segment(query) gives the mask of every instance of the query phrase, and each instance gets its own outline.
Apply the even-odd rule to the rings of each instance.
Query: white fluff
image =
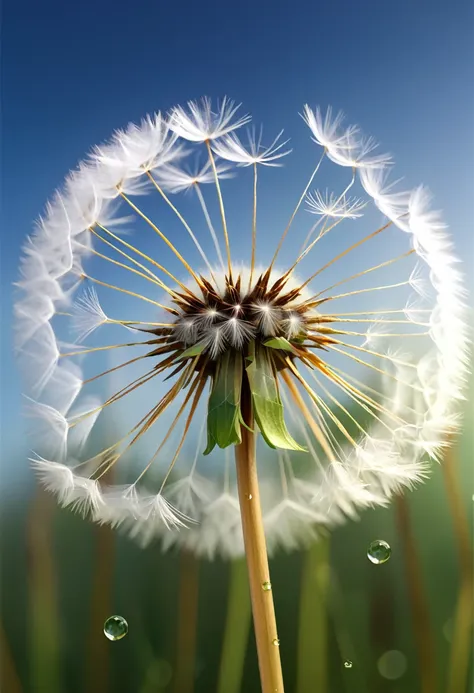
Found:
[[[353,198],[344,196],[338,196],[336,193],[326,190],[323,195],[319,190],[313,193],[309,193],[306,198],[307,208],[310,213],[333,218],[347,218],[354,219],[362,216],[362,211],[367,203],[357,198]]]
[[[354,137],[358,134],[359,130],[357,126],[349,126],[347,129],[341,130],[342,124],[344,120],[344,114],[340,111],[334,118],[332,112],[332,108],[328,106],[324,118],[320,106],[313,110],[306,104],[304,107],[302,117],[305,122],[313,134],[313,141],[327,150],[333,149],[334,151],[339,147],[343,147],[347,141]]]
[[[155,178],[160,185],[167,191],[174,193],[185,192],[197,185],[208,184],[213,184],[215,181],[215,176],[209,161],[207,161],[202,167],[185,168],[174,165],[165,166],[159,169]],[[233,175],[228,164],[216,163],[216,169],[217,175],[220,180],[231,178]]]
[[[207,96],[199,101],[189,101],[187,112],[182,106],[177,106],[170,111],[168,124],[172,131],[178,136],[190,141],[199,142],[214,140],[231,132],[250,121],[250,116],[246,115],[234,120],[235,115],[240,105],[237,105],[226,97],[217,106],[217,110],[213,110],[211,101]]]
[[[72,329],[76,335],[78,342],[82,341],[99,327],[103,324],[107,322],[108,318],[101,306],[96,291],[93,287],[89,287],[76,301],[72,310]]]
[[[291,153],[291,150],[279,151],[288,143],[289,139],[279,143],[283,130],[278,134],[270,145],[266,149],[262,144],[262,129],[257,137],[255,130],[249,130],[247,134],[248,140],[247,148],[242,143],[234,131],[213,142],[213,150],[220,158],[236,163],[242,167],[251,166],[256,164],[265,166],[278,167],[282,165],[279,160]]]

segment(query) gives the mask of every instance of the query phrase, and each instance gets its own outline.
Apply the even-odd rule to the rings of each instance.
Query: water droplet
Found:
[[[391,553],[391,547],[386,541],[378,539],[373,541],[369,546],[367,554],[369,560],[373,563],[377,565],[382,564],[389,560]]]
[[[262,589],[265,591],[271,591],[272,587],[271,583],[270,581],[266,581],[262,583]]]
[[[353,664],[353,662],[349,660],[345,660],[347,661],[344,661],[344,667],[350,669],[348,668],[352,668]]]
[[[109,617],[104,624],[104,633],[107,638],[112,641],[116,641],[122,639],[128,632],[128,623],[123,617],[118,615],[114,615]]]
[[[275,646],[279,647],[280,643],[280,640],[278,638],[274,638],[272,641],[272,644]]]
[[[248,500],[252,500],[253,497],[252,494],[248,494]]]
[[[378,670],[381,676],[389,680],[395,680],[403,676],[407,668],[407,660],[404,654],[397,650],[391,650],[384,653],[378,660],[377,665]]]

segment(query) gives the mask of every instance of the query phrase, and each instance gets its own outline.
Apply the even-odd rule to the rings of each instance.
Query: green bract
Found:
[[[291,343],[285,339],[269,340],[271,344],[263,345],[251,341],[246,361],[245,374],[243,369],[244,357],[242,353],[230,350],[224,353],[218,361],[209,399],[207,424],[208,440],[204,454],[209,454],[216,445],[222,448],[241,443],[241,425],[245,425],[240,410],[243,379],[247,377],[252,401],[255,420],[266,443],[271,447],[301,451],[306,451],[292,437],[287,429],[284,418],[284,411],[279,391],[276,368],[270,351],[267,347],[292,351]]]
[[[264,342],[264,346],[275,349],[279,349],[290,352],[294,352],[294,347],[286,338],[282,337],[273,338],[268,340]]]
[[[280,398],[275,366],[266,346],[252,343],[246,369],[251,391],[255,419],[266,442],[270,447],[302,451],[306,451],[292,438],[285,425],[283,405]]]
[[[240,405],[243,373],[243,361],[241,353],[230,350],[223,354],[217,363],[215,377],[214,375],[208,406],[207,426],[208,440],[205,455],[209,454],[216,445],[222,448],[241,443],[241,435],[240,431],[241,417]]]

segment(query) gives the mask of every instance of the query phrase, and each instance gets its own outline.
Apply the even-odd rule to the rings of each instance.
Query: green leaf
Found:
[[[178,358],[181,359],[187,358],[198,355],[202,353],[206,345],[203,343],[196,343],[184,351],[182,353]]]
[[[293,346],[286,338],[282,337],[278,337],[276,338],[272,338],[264,342],[264,346],[271,348],[284,350],[285,351],[293,352],[294,350]]]
[[[217,363],[216,373],[213,382],[208,404],[207,427],[208,438],[207,445],[204,455],[209,454],[217,444],[221,448],[241,443],[241,418],[240,402],[242,385],[243,367],[242,354],[228,350],[222,356]]]
[[[286,428],[283,405],[281,401],[276,377],[276,373],[271,356],[267,350],[258,345],[254,345],[251,355],[247,359],[249,363],[246,368],[251,390],[255,419],[266,442],[270,447],[302,451],[307,451],[304,447],[300,446],[292,437]]]

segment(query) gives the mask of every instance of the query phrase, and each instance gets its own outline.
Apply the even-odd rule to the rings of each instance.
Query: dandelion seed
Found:
[[[171,110],[169,118],[169,127],[178,137],[195,142],[203,142],[207,140],[214,140],[223,136],[246,124],[250,119],[250,115],[243,116],[238,119],[233,118],[240,107],[226,97],[218,105],[216,112],[212,110],[212,104],[210,98],[204,97],[200,102],[192,101],[188,102],[188,112],[179,105]]]
[[[338,165],[359,169],[384,168],[391,163],[391,156],[387,154],[372,155],[372,152],[379,146],[372,137],[365,138],[357,137],[352,133],[346,133],[338,145],[328,149],[328,157]]]
[[[102,309],[95,289],[91,287],[81,296],[76,301],[73,312],[73,320],[72,325],[73,329],[77,334],[78,341],[82,341],[101,325],[108,321],[107,316]]]
[[[173,193],[178,193],[188,191],[196,186],[210,184],[214,184],[214,173],[208,160],[202,167],[196,166],[186,169],[175,166],[166,166],[159,169],[157,177],[157,180],[164,189]],[[221,163],[216,165],[216,171],[219,179],[223,180],[231,178],[233,174],[229,166]]]
[[[328,150],[346,146],[347,142],[359,132],[357,126],[351,126],[341,132],[341,128],[344,118],[344,114],[340,111],[334,118],[332,112],[332,108],[328,107],[324,118],[321,110],[318,106],[314,111],[306,104],[303,110],[302,118],[311,130],[315,142],[324,148]]]
[[[214,152],[221,158],[235,163],[241,166],[249,166],[257,164],[265,166],[276,167],[283,165],[277,161],[291,153],[292,150],[280,151],[290,140],[278,143],[283,133],[281,130],[269,147],[265,148],[262,144],[263,129],[257,138],[255,130],[248,131],[248,144],[247,148],[242,144],[235,133],[227,134],[221,139],[217,139],[212,146]]]
[[[356,198],[344,198],[340,199],[333,193],[326,192],[324,197],[318,190],[313,194],[308,194],[307,199],[308,211],[314,214],[336,218],[349,218],[354,219],[362,216],[361,211],[368,203]]]

